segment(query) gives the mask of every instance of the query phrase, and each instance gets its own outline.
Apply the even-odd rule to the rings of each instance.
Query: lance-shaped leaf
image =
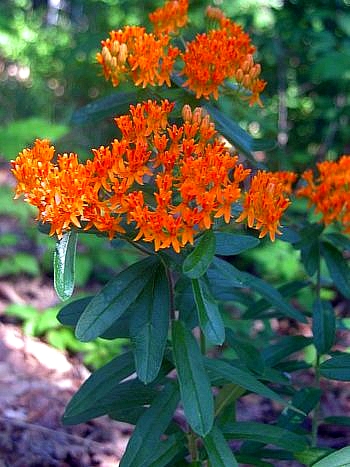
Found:
[[[106,413],[102,409],[102,414],[99,405],[107,400],[107,394],[112,393],[117,387],[121,381],[132,374],[135,370],[132,352],[128,352],[117,357],[91,375],[74,395],[67,406],[64,415],[63,421],[68,424],[82,422]],[[112,402],[111,399],[107,402]]]
[[[155,379],[159,371],[162,361],[168,334],[170,311],[170,301],[169,286],[163,265],[159,265],[154,271],[150,279],[145,288],[139,296],[133,306],[133,312],[130,321],[130,334],[134,350],[137,374],[140,380],[147,384]]]
[[[314,344],[319,354],[324,354],[328,353],[333,345],[335,340],[335,336],[336,320],[334,310],[331,303],[324,301],[316,300],[313,307],[313,315],[312,328],[314,340]]]
[[[187,441],[183,433],[180,433],[169,436],[165,441],[162,441],[154,453],[152,454],[149,465],[153,467],[169,467],[174,458],[182,454],[183,458],[186,454],[186,450],[185,446]]]
[[[262,356],[264,359],[266,364],[270,366],[274,366],[282,360],[288,356],[300,350],[313,343],[313,339],[308,337],[302,336],[287,336],[280,339],[277,343],[273,344],[266,348],[262,352]]]
[[[322,253],[325,260],[330,275],[333,281],[334,285],[342,295],[343,295],[347,298],[350,298],[350,269],[348,264],[339,250],[329,243],[325,242],[322,245]]]
[[[296,434],[280,427],[254,422],[234,422],[227,424],[223,427],[223,431],[226,438],[231,439],[241,439],[255,441],[266,444],[272,444],[287,450],[288,451],[296,452],[304,450],[307,446],[307,442],[304,436]]]
[[[74,289],[75,275],[75,264],[77,240],[78,233],[72,230],[65,233],[61,239],[57,241],[54,256],[54,286],[57,294],[62,301],[67,300],[72,294]]]
[[[211,429],[213,425],[214,415],[214,403],[209,380],[204,368],[202,356],[195,338],[182,322],[178,321],[174,321],[172,327],[172,341],[174,358],[180,387],[181,397],[187,421],[195,432],[204,437]]]
[[[183,264],[183,273],[188,277],[192,279],[198,278],[204,275],[212,261],[214,257],[215,251],[215,238],[214,234],[212,230],[208,230],[201,236],[193,251],[187,256]]]
[[[177,385],[173,383],[168,383],[153,401],[152,405],[140,418],[130,439],[125,453],[120,463],[120,467],[129,467],[140,466],[147,467],[152,465],[152,456],[157,449],[159,449],[160,443],[160,438],[166,429],[170,422],[179,400],[179,393]]]
[[[265,365],[263,359],[259,350],[250,342],[246,339],[244,339],[235,334],[231,329],[226,329],[226,340],[229,346],[234,349],[239,359],[244,362],[248,369],[254,372],[259,373],[263,373]]]
[[[66,326],[76,326],[77,323],[81,315],[86,307],[90,302],[94,296],[87,296],[89,297],[84,297],[70,302],[61,308],[57,315],[57,320],[62,324]]]
[[[242,235],[230,233],[222,232],[215,232],[216,243],[216,247],[215,254],[225,256],[237,255],[244,251],[255,247],[260,243],[259,239],[248,235]]]
[[[350,460],[350,447],[349,446],[343,448],[324,457],[320,460],[315,463],[312,464],[312,467],[345,467],[349,466]]]
[[[215,345],[221,345],[225,339],[225,330],[223,320],[219,310],[218,305],[212,295],[209,287],[206,281],[202,279],[192,279],[192,287],[198,315],[199,324],[207,340]]]
[[[345,381],[350,381],[350,353],[340,353],[335,355],[331,358],[327,360],[320,365],[320,371],[321,375],[327,378],[336,380]]]
[[[212,379],[218,378],[222,379],[226,382],[237,384],[247,390],[268,398],[275,400],[284,405],[286,405],[286,403],[282,397],[262,383],[254,376],[250,373],[218,359],[214,360],[205,357],[204,363]]]
[[[157,261],[157,258],[152,256],[134,264],[129,267],[110,280],[104,288],[90,302],[80,317],[75,330],[77,338],[84,342],[92,340],[104,333],[128,308],[138,296],[148,282],[150,271]]]
[[[228,445],[223,434],[220,429],[215,426],[214,425],[212,429],[203,439],[204,445],[208,455],[209,460],[212,466],[219,467],[238,467],[238,464],[234,456],[232,451]]]

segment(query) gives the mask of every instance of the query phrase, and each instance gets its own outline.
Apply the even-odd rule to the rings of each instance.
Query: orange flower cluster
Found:
[[[208,33],[198,34],[194,40],[186,45],[186,49],[183,55],[184,67],[181,73],[186,76],[188,80],[183,84],[195,92],[197,98],[203,97],[208,98],[211,94],[217,100],[219,95],[219,86],[223,84],[226,79],[235,79],[241,89],[249,91],[251,95],[249,99],[250,106],[256,102],[262,105],[259,96],[266,86],[266,82],[258,78],[262,69],[259,64],[255,64],[253,58],[255,48],[251,43],[249,35],[237,24],[230,20],[217,8],[208,8],[207,15],[219,23],[219,29],[211,29]]]
[[[188,21],[188,17],[187,13],[188,9],[188,0],[170,0],[165,3],[163,7],[159,8],[152,13],[149,14],[149,18],[153,25],[154,30],[156,34],[163,33],[169,34],[170,33],[177,33],[179,29],[185,26]]]
[[[171,85],[170,79],[176,60],[181,58],[183,62],[180,74],[185,76],[186,80],[183,86],[194,92],[197,98],[204,97],[208,99],[211,95],[217,100],[219,95],[219,87],[223,85],[226,79],[234,79],[238,85],[237,92],[252,105],[256,103],[261,104],[260,95],[267,83],[259,78],[261,71],[260,64],[254,63],[253,56],[255,48],[251,43],[249,35],[237,24],[226,17],[220,9],[211,7],[207,8],[207,16],[216,22],[217,28],[211,30],[206,34],[198,34],[193,41],[186,43],[184,52],[180,53],[179,48],[172,46],[170,34],[178,33],[179,29],[186,25],[187,21],[188,0],[167,0],[163,7],[159,8],[149,15],[150,20],[153,24],[154,33],[147,33],[143,27],[135,26],[127,26],[117,31],[110,31],[110,37],[102,42],[102,50],[97,55],[97,61],[102,65],[105,78],[112,81],[113,86],[118,86],[122,79],[131,78],[137,86],[160,86],[164,84]]]
[[[170,87],[170,74],[173,68],[175,60],[179,53],[179,49],[169,44],[170,39],[168,35],[162,34],[156,35],[147,33],[143,27],[133,26],[127,26],[120,30],[110,32],[110,37],[102,42],[102,50],[96,57],[98,62],[102,65],[105,78],[112,81],[113,86],[118,86],[122,78],[131,77],[136,86],[142,85],[143,88],[149,85],[153,86],[166,84]]]
[[[76,154],[57,155],[57,162],[53,162],[55,150],[47,140],[37,140],[32,149],[24,149],[12,164],[12,170],[18,182],[16,196],[24,195],[26,201],[39,209],[38,219],[42,222],[51,224],[50,236],[56,234],[59,238],[72,227],[88,229],[94,227],[102,232],[106,232],[111,240],[118,233],[134,232],[135,239],[154,243],[155,250],[171,247],[177,252],[188,243],[193,244],[194,238],[199,232],[212,227],[215,219],[222,218],[226,223],[230,223],[232,206],[240,201],[242,195],[240,185],[251,172],[238,163],[238,156],[232,156],[217,137],[214,125],[200,107],[193,110],[187,105],[183,108],[183,125],[170,125],[168,118],[175,105],[165,100],[159,103],[150,100],[130,107],[130,113],[114,119],[122,134],[122,138],[114,140],[110,146],[93,149],[93,158],[84,164],[78,162]],[[295,175],[260,173],[253,178],[250,190],[245,196],[243,212],[238,221],[248,218],[248,226],[262,230],[260,237],[269,233],[272,240],[278,230],[280,217],[290,202],[283,195],[289,191]]]
[[[297,192],[298,196],[308,198],[310,206],[314,204],[316,213],[322,214],[322,221],[326,226],[336,221],[341,222],[344,233],[350,233],[350,155],[344,155],[337,161],[325,161],[317,164],[319,175],[315,176],[311,170],[305,171],[302,177],[306,182],[306,186],[300,188]]]
[[[240,222],[246,218],[249,227],[260,230],[259,239],[269,234],[271,240],[275,241],[275,234],[281,234],[279,229],[281,216],[290,204],[290,200],[285,196],[291,193],[293,184],[297,178],[296,174],[289,172],[266,172],[258,171],[258,173],[253,177],[249,191],[245,195],[243,205],[243,210],[236,222]]]

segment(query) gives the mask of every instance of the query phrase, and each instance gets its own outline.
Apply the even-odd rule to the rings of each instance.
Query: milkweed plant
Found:
[[[72,297],[77,236],[87,234],[105,235],[116,249],[125,241],[139,251],[140,259],[112,277],[97,295],[68,301],[57,315],[61,324],[74,326],[77,339],[85,343],[99,337],[106,339],[130,338],[130,351],[117,356],[87,379],[70,401],[63,416],[64,424],[78,424],[106,414],[113,419],[136,425],[119,466],[124,467],[200,466],[231,467],[239,465],[274,466],[281,460],[317,467],[350,465],[350,447],[334,450],[319,444],[318,428],[321,423],[350,424],[349,416],[323,418],[321,400],[324,379],[350,381],[350,355],[335,347],[335,333],[341,323],[330,300],[324,300],[323,287],[335,287],[344,298],[350,298],[350,270],[345,258],[350,249],[350,155],[343,155],[336,161],[323,161],[301,174],[285,171],[269,171],[253,158],[253,138],[219,107],[220,97],[230,98],[233,106],[263,106],[261,94],[266,87],[250,36],[217,7],[208,7],[205,13],[206,31],[194,34],[189,25],[187,0],[170,0],[149,15],[152,32],[141,26],[127,26],[109,33],[96,57],[101,72],[114,88],[126,82],[135,86],[135,93],[116,92],[116,101],[128,99],[128,111],[114,116],[116,138],[108,145],[93,149],[91,158],[82,163],[75,153],[56,154],[49,140],[37,140],[12,162],[12,171],[17,181],[16,194],[38,209],[38,224],[57,240],[54,262],[56,292],[63,301]],[[250,272],[239,269],[239,254],[257,246],[265,236],[264,242],[286,241],[299,251],[307,279],[288,282],[276,288]],[[273,401],[277,418],[273,424],[236,420],[236,402],[252,392]],[[240,333],[241,325],[274,318],[288,320],[296,329],[311,328],[308,335],[277,336],[261,346],[252,333]],[[314,212],[312,217],[285,214],[296,199],[306,199]],[[313,306],[305,306],[293,298],[305,286],[312,290]],[[297,383],[299,370],[309,370],[314,382],[311,386]],[[312,346],[316,357],[309,363],[302,356],[303,349]]]

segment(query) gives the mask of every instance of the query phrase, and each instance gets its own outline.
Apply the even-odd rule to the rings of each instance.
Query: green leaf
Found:
[[[341,449],[328,455],[315,463],[312,464],[312,467],[348,467],[350,462],[350,448],[349,446]]]
[[[320,260],[320,246],[318,237],[314,240],[312,236],[308,243],[304,245],[301,249],[301,260],[304,266],[305,270],[310,277],[315,274],[319,266]]]
[[[138,466],[147,467],[152,465],[152,455],[160,444],[160,437],[166,429],[171,420],[179,400],[179,393],[177,385],[172,383],[168,383],[157,396],[153,401],[150,407],[140,418],[130,439],[123,457],[120,463],[120,467],[133,467]]]
[[[149,280],[149,272],[157,261],[157,258],[151,256],[130,266],[109,281],[105,287],[93,298],[84,311],[79,319],[75,332],[78,339],[84,342],[92,340],[104,333],[128,308],[139,295]]]
[[[214,425],[212,429],[203,439],[204,445],[208,455],[209,460],[212,466],[219,467],[238,467],[238,464],[220,429],[215,426]]]
[[[168,280],[163,265],[159,265],[154,271],[145,288],[139,296],[133,306],[133,312],[130,321],[130,335],[134,349],[136,367],[136,371],[139,379],[146,384],[147,384],[155,379],[161,366],[167,339],[170,315],[170,297]]]
[[[313,342],[312,338],[307,337],[303,336],[285,336],[276,343],[269,346],[262,351],[262,355],[265,361],[268,366],[274,366],[282,360],[292,354],[300,350],[309,345]]]
[[[81,315],[86,307],[90,302],[93,296],[87,296],[89,297],[84,297],[70,302],[63,306],[60,310],[57,315],[57,319],[62,325],[69,326],[76,326],[77,323]]]
[[[332,452],[332,450],[327,448],[309,448],[305,450],[294,454],[295,459],[300,462],[304,465],[308,467],[312,466],[317,461],[326,456]]]
[[[292,452],[296,452],[304,450],[307,446],[307,442],[304,436],[298,435],[285,429],[275,426],[254,422],[234,422],[228,424],[223,427],[223,431],[226,438],[231,439],[241,439],[259,442],[266,444],[272,444]]]
[[[341,250],[345,250],[350,251],[350,240],[348,236],[337,233],[330,233],[324,235],[324,238],[328,241],[334,246],[341,249]]]
[[[330,424],[342,426],[349,426],[350,428],[350,416],[330,416],[323,419],[322,423],[326,424]]]
[[[334,285],[343,296],[350,299],[350,269],[347,263],[342,254],[339,250],[329,243],[323,242],[322,245],[322,252],[330,275],[333,281]]]
[[[227,382],[234,383],[247,390],[265,397],[275,400],[284,405],[286,404],[283,398],[262,383],[254,376],[246,371],[236,367],[219,359],[213,360],[205,357],[204,363],[211,377],[217,378],[218,377],[223,379]]]
[[[235,266],[230,265],[230,269],[234,279],[241,281],[243,285],[249,287],[258,293],[264,298],[280,312],[285,315],[304,323],[308,322],[307,321],[303,314],[297,310],[284,300],[283,296],[273,287],[263,280],[258,278],[251,274],[241,271],[234,267]]]
[[[214,406],[210,383],[204,368],[203,359],[196,341],[194,337],[181,321],[174,321],[172,327],[172,337],[173,351],[178,377],[180,387],[181,397],[187,421],[195,432],[204,437],[212,429],[214,418]]]
[[[313,307],[313,315],[312,328],[314,340],[314,344],[319,354],[325,354],[329,352],[334,343],[335,339],[336,319],[333,307],[332,307],[331,303],[324,301],[316,300]]]
[[[207,340],[215,345],[221,345],[225,339],[225,330],[223,321],[217,304],[213,297],[206,281],[202,279],[192,279],[192,287],[197,309],[198,317],[200,326]]]
[[[245,286],[240,278],[235,277],[235,270],[231,264],[224,260],[216,257],[215,256],[208,270],[207,275],[210,282],[213,288],[219,287],[222,288],[241,288]]]
[[[225,256],[237,255],[244,251],[255,247],[260,243],[259,239],[251,236],[245,235],[240,235],[231,233],[219,232],[215,232],[216,243],[216,247],[215,254]]]
[[[299,412],[297,412],[291,408],[285,409],[279,417],[277,423],[281,427],[293,431],[297,431],[307,416],[316,406],[320,399],[322,393],[320,389],[310,387],[301,389],[295,393],[291,402],[292,407],[299,409]]]
[[[215,252],[215,237],[212,230],[207,230],[200,238],[194,249],[186,258],[183,264],[183,273],[188,277],[192,279],[196,279],[204,275],[213,259]]]
[[[161,442],[157,450],[151,457],[148,464],[152,467],[169,467],[172,460],[177,456],[182,453],[184,458],[185,452],[186,439],[184,434],[176,434],[170,436],[164,441]]]
[[[342,381],[350,381],[350,353],[340,353],[342,354],[337,354],[324,362],[320,366],[320,371],[321,375],[327,378]]]
[[[68,299],[72,294],[74,289],[75,271],[75,263],[77,240],[78,234],[72,230],[65,233],[61,239],[57,241],[54,256],[54,287],[59,298],[63,301]]]
[[[256,319],[260,318],[271,317],[272,315],[271,310],[270,312],[271,305],[268,301],[264,299],[260,299],[252,304],[246,312],[242,316],[243,319]],[[286,298],[294,295],[300,290],[304,288],[310,284],[306,281],[292,281],[277,288],[277,290],[282,297]]]
[[[106,365],[99,369],[90,376],[73,396],[66,408],[63,418],[63,422],[67,424],[72,424],[81,423],[93,418],[108,413],[102,404],[107,403],[112,403],[116,396],[115,392],[119,385],[120,381],[131,375],[135,371],[133,355],[130,351],[115,358]]]
[[[70,121],[74,124],[84,124],[93,121],[98,121],[112,114],[116,115],[120,115],[128,112],[131,103],[137,101],[138,96],[138,92],[116,92],[108,96],[100,98],[75,111]]]
[[[229,346],[234,349],[239,359],[244,362],[248,369],[255,372],[259,373],[263,373],[265,365],[264,361],[259,350],[252,344],[246,340],[238,336],[230,329],[226,329],[226,340]]]
[[[214,121],[215,122],[215,126],[219,133],[223,135],[231,143],[243,154],[255,165],[256,167],[257,163],[252,154],[252,152],[254,149],[254,141],[252,137],[236,123],[230,118],[213,106],[209,104],[204,104],[204,106]]]

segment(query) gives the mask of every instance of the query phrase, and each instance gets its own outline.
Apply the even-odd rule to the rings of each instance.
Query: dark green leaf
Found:
[[[235,276],[235,270],[231,264],[224,260],[216,257],[215,256],[208,270],[207,275],[209,280],[211,284],[214,289],[217,287],[224,288],[230,288],[235,287],[240,288],[244,287],[242,280],[236,277]]]
[[[341,250],[345,250],[350,251],[350,240],[348,236],[337,233],[330,233],[324,235],[324,238],[328,241],[334,246],[341,249]]]
[[[331,416],[323,419],[322,423],[327,424],[332,424],[342,426],[349,426],[350,428],[350,416]]]
[[[68,326],[76,326],[80,316],[93,297],[94,296],[84,297],[70,302],[61,308],[57,316],[58,321],[62,324]]]
[[[176,309],[179,310],[179,315],[182,322],[186,323],[187,327],[192,328],[198,326],[197,312],[196,304],[194,299],[191,280],[184,276],[183,276],[176,282],[175,289],[175,301]]]
[[[336,320],[334,310],[331,303],[324,301],[316,300],[313,307],[313,315],[312,328],[314,340],[314,344],[319,354],[324,354],[328,353],[333,345],[335,340],[335,336]]]
[[[168,383],[157,396],[153,401],[150,407],[140,418],[130,439],[124,455],[120,463],[120,467],[133,467],[138,466],[147,467],[152,465],[152,456],[155,450],[159,449],[161,436],[165,431],[171,420],[179,400],[179,393],[177,385],[172,383]]]
[[[236,457],[240,464],[241,463],[245,465],[260,467],[274,467],[273,464],[269,463],[270,462],[263,461],[256,457],[251,455],[242,454],[236,453]]]
[[[213,297],[206,281],[202,279],[192,279],[192,285],[194,298],[196,303],[199,322],[201,328],[207,340],[215,345],[220,345],[224,342],[225,334],[224,324],[217,304]]]
[[[302,336],[285,336],[276,343],[266,348],[262,351],[262,355],[267,365],[271,366],[275,365],[285,358],[294,353],[313,343],[313,339],[308,337]]]
[[[215,252],[215,237],[212,230],[208,230],[201,236],[193,251],[187,256],[183,264],[183,273],[188,277],[192,279],[196,279],[204,275],[213,259]]]
[[[84,311],[77,324],[76,331],[76,335],[79,340],[86,342],[94,339],[104,333],[128,308],[138,296],[148,282],[149,276],[149,272],[157,261],[156,257],[149,257],[132,265],[120,273],[108,282],[106,286],[93,298]]]
[[[285,225],[282,229],[282,235],[277,237],[280,240],[293,244],[300,242],[301,238],[298,232],[293,229],[289,227],[285,227]]]
[[[312,464],[312,467],[348,467],[350,463],[350,446],[343,448],[324,457],[320,460]]]
[[[155,453],[151,457],[149,465],[152,467],[169,467],[174,457],[182,453],[183,455],[180,457],[184,457],[185,453],[186,438],[185,438],[184,434],[176,434],[170,436],[164,441],[162,441]]]
[[[304,266],[305,270],[310,277],[314,275],[319,267],[320,261],[320,254],[319,241],[317,237],[314,241],[313,237],[311,237],[308,243],[304,245],[301,249],[301,260]]]
[[[295,453],[294,458],[306,466],[309,467],[313,466],[315,462],[325,457],[333,451],[331,449],[323,448],[311,448],[311,447],[301,452]]]
[[[62,301],[67,300],[72,294],[74,289],[75,273],[75,263],[77,240],[78,234],[72,230],[65,233],[61,239],[57,241],[54,256],[54,286],[57,294]]]
[[[265,299],[260,299],[252,304],[248,309],[242,316],[243,319],[255,319],[269,317],[273,315],[269,309],[271,308],[271,304]],[[309,285],[309,283],[305,281],[293,281],[276,288],[282,297],[286,298],[292,296],[302,289]]]
[[[212,429],[214,418],[214,407],[213,398],[209,381],[204,368],[203,359],[196,341],[194,337],[181,321],[174,321],[172,328],[172,338],[174,358],[176,366],[180,388],[181,396],[187,421],[195,432],[203,437]]]
[[[253,275],[239,270],[231,265],[230,269],[232,273],[234,279],[242,282],[245,286],[249,287],[258,293],[264,298],[272,305],[281,313],[292,318],[304,323],[308,322],[307,321],[303,314],[297,310],[284,300],[283,296],[273,287],[263,280],[258,278]]]
[[[101,413],[100,405],[105,402],[110,402],[107,398],[107,394],[112,393],[118,386],[120,382],[135,371],[133,355],[130,351],[117,357],[91,375],[73,396],[66,408],[63,420],[66,424],[73,424],[82,422],[106,413],[103,409]]]
[[[136,366],[136,371],[139,379],[147,384],[155,379],[160,369],[163,358],[168,333],[170,313],[170,301],[169,286],[163,265],[159,265],[152,275],[144,290],[139,296],[133,306],[133,312],[130,321],[130,334],[134,350]]]
[[[203,439],[204,445],[208,455],[208,458],[212,466],[219,467],[232,467],[239,466],[234,456],[232,451],[228,445],[220,429],[215,426],[214,425],[212,429]]]
[[[237,355],[240,360],[244,362],[248,369],[255,372],[260,373],[264,371],[265,364],[259,350],[252,344],[246,340],[238,336],[230,329],[226,329],[226,340],[229,346],[233,348]]]
[[[341,252],[331,244],[324,242],[322,245],[322,250],[323,256],[326,262],[329,273],[333,281],[334,285],[342,295],[343,295],[347,298],[350,298],[350,269],[348,264],[344,258]]]
[[[217,377],[222,378],[225,382],[234,383],[250,391],[279,402],[285,406],[285,401],[280,396],[258,380],[255,376],[243,370],[218,359],[214,360],[205,357],[204,363],[211,377]]]
[[[297,412],[291,408],[285,409],[279,417],[277,423],[281,427],[293,431],[297,431],[298,427],[302,424],[308,414],[315,408],[317,404],[320,400],[321,394],[321,390],[314,388],[303,388],[295,393],[291,402],[292,406],[300,410],[300,412]]]
[[[138,96],[137,92],[116,92],[108,96],[103,97],[75,111],[70,121],[74,124],[84,124],[93,121],[101,120],[107,116],[110,118],[111,114],[118,115],[128,112],[131,103],[135,102]]]
[[[344,353],[342,354],[338,354],[327,360],[320,365],[320,371],[321,375],[327,378],[336,380],[345,381],[350,381],[350,353]]]
[[[130,323],[130,319],[132,315],[133,310],[131,306],[122,316],[115,321],[113,323],[107,330],[102,333],[100,337],[104,339],[111,340],[118,338],[129,338],[130,336],[129,327]]]
[[[240,235],[231,233],[219,232],[215,232],[216,243],[216,247],[215,254],[224,256],[237,255],[244,251],[256,247],[260,242],[258,238],[247,235]]]
[[[234,422],[224,426],[223,431],[226,438],[231,439],[243,439],[255,441],[267,444],[272,444],[292,452],[296,452],[304,450],[307,446],[307,442],[304,436],[298,435],[292,432],[279,427],[255,422]]]

